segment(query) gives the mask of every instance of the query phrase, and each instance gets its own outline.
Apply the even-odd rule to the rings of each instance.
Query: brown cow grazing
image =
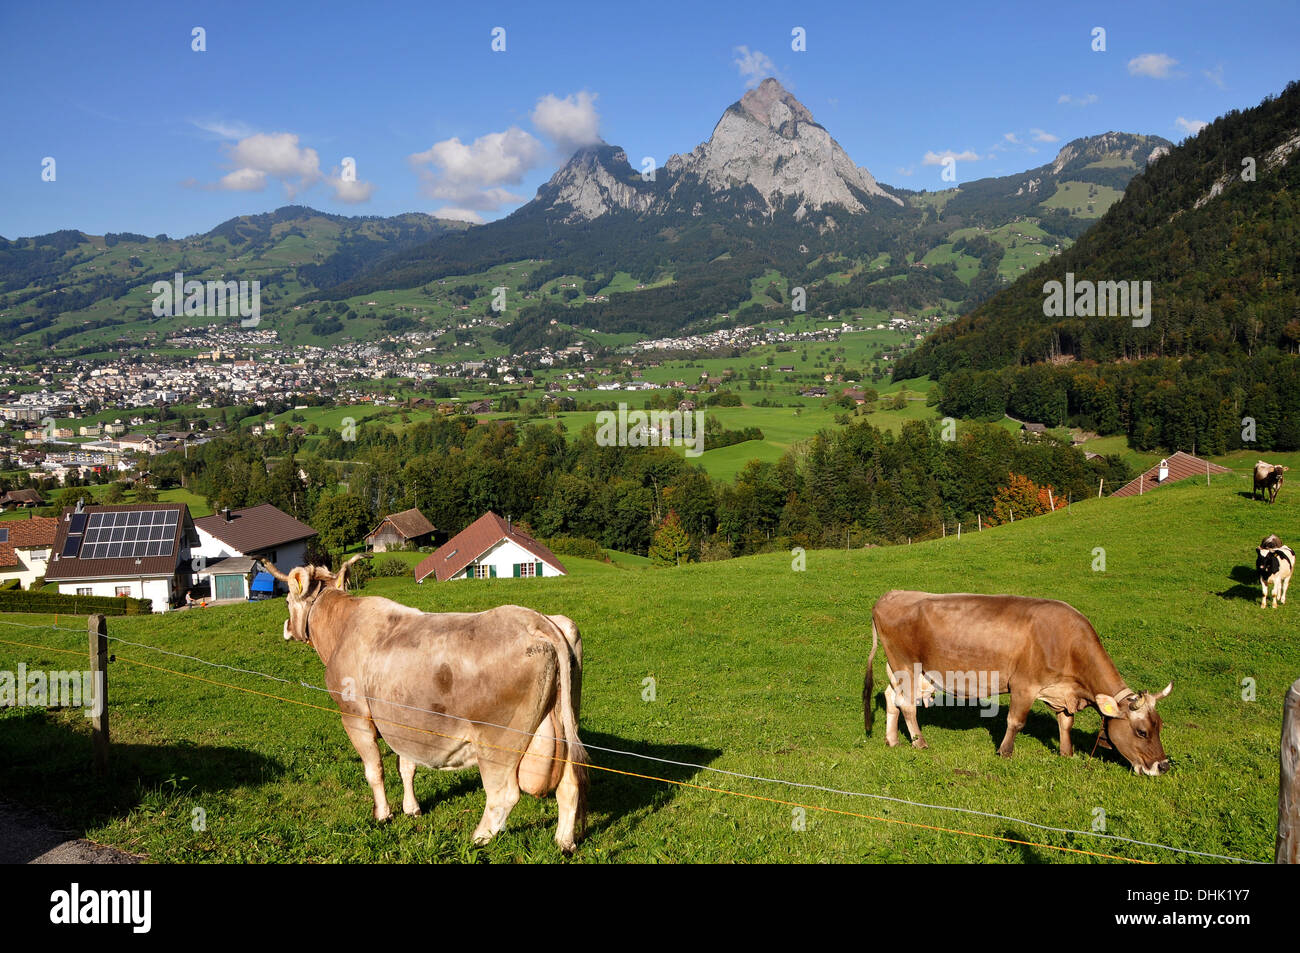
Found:
[[[1135,692],[1128,687],[1103,648],[1093,627],[1081,613],[1063,602],[1006,595],[942,594],[895,590],[882,595],[872,610],[872,645],[863,686],[864,720],[867,733],[871,733],[873,717],[873,669],[878,641],[884,645],[892,691],[886,690],[888,717],[886,743],[898,745],[897,720],[901,709],[915,748],[927,747],[916,719],[916,703],[925,697],[927,682],[959,699],[1011,696],[1006,732],[997,753],[1011,758],[1016,734],[1023,728],[1034,700],[1042,700],[1057,714],[1061,756],[1073,755],[1070,733],[1076,711],[1094,704],[1103,716],[1102,732],[1137,773],[1156,776],[1171,768],[1160,741],[1161,722],[1156,703],[1171,694],[1172,682],[1159,693]]]
[[[1257,462],[1253,472],[1254,482],[1252,493],[1252,500],[1258,492],[1260,499],[1267,498],[1270,504],[1274,503],[1284,479],[1283,474],[1289,471],[1289,467],[1271,465],[1262,460]]]
[[[1273,608],[1277,608],[1280,603],[1285,604],[1287,592],[1294,568],[1295,556],[1290,547],[1284,546],[1276,535],[1270,535],[1263,540],[1257,550],[1256,567],[1263,594],[1260,607],[1267,607],[1270,589],[1273,595]]]
[[[300,567],[285,575],[267,563],[265,568],[288,585],[288,614],[283,637],[311,644],[325,665],[327,686],[340,708],[343,726],[363,762],[374,799],[374,817],[382,821],[392,816],[384,788],[380,737],[398,754],[404,793],[403,810],[411,816],[421,812],[412,787],[417,764],[448,771],[478,766],[487,796],[485,811],[474,833],[475,843],[486,844],[502,829],[522,790],[539,797],[555,791],[560,810],[556,841],[566,854],[574,851],[585,817],[587,755],[578,737],[577,720],[581,648],[577,628],[564,616],[549,617],[520,606],[505,606],[479,613],[425,613],[381,597],[355,597],[344,590],[352,559],[336,574],[322,567]]]

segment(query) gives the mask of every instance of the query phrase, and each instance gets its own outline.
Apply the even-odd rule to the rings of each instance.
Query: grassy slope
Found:
[[[1298,670],[1290,608],[1264,611],[1253,600],[1251,546],[1268,531],[1289,532],[1290,508],[1248,502],[1243,475],[1207,487],[1190,482],[1136,499],[1091,501],[1067,511],[955,540],[891,549],[810,552],[802,574],[781,554],[668,570],[622,571],[573,559],[568,579],[417,586],[405,579],[373,581],[369,589],[430,610],[478,610],[509,601],[572,616],[583,629],[586,652],[582,725],[587,742],[721,768],[1002,813],[1077,830],[1090,828],[1095,807],[1105,808],[1110,834],[1266,860],[1273,850],[1281,700]],[[78,713],[0,712],[0,796],[58,810],[96,839],[170,861],[462,861],[480,855],[468,842],[484,800],[474,776],[421,771],[416,779],[425,816],[374,826],[360,763],[332,715],[120,663],[112,667],[115,780],[102,795],[84,769],[90,755],[86,719]],[[1174,677],[1176,691],[1163,706],[1165,746],[1178,765],[1167,778],[1138,778],[1112,760],[1056,757],[1056,720],[1038,705],[1010,762],[993,755],[1004,722],[964,708],[926,710],[921,717],[931,749],[886,749],[881,733],[863,739],[859,693],[872,601],[891,587],[1016,593],[1064,598],[1090,617],[1130,685],[1155,688]],[[577,856],[584,861],[1075,861],[1082,856],[809,811],[807,831],[792,832],[790,807],[595,772],[591,801],[593,832]],[[319,704],[323,697],[295,684],[322,681],[322,667],[310,648],[280,641],[284,605],[278,601],[155,618],[111,620],[112,634],[290,679],[285,686],[116,645],[117,654]],[[1021,824],[791,789],[657,765],[648,772],[734,790],[1026,840],[1106,850],[1104,842],[1035,831]],[[553,860],[554,802],[523,799],[504,834],[480,854],[494,861]],[[76,658],[0,644],[0,669],[80,665]],[[0,637],[85,651],[81,633],[3,628]],[[1075,747],[1090,750],[1098,716],[1088,711],[1076,723]],[[1162,851],[1112,844],[1107,852],[1174,861]],[[644,771],[646,764],[602,753],[603,764]],[[1256,678],[1259,699],[1244,703],[1239,682]],[[657,678],[657,701],[642,701],[643,678]],[[207,832],[190,830],[195,807],[206,810]],[[1096,546],[1106,549],[1107,571],[1091,572]],[[399,789],[393,760],[388,761],[390,798]]]

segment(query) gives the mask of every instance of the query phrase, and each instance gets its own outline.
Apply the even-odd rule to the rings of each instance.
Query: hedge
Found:
[[[0,591],[0,612],[32,612],[37,613],[100,614],[113,616],[147,614],[152,613],[152,600],[121,597],[97,596],[82,596],[42,591],[5,591]]]

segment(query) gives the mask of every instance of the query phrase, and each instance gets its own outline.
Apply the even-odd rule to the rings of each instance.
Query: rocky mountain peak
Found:
[[[759,122],[775,130],[781,130],[792,121],[815,123],[810,111],[791,94],[783,88],[779,81],[769,76],[755,88],[746,92],[738,104],[739,108]]]

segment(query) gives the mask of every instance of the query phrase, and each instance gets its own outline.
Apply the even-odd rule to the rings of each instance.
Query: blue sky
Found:
[[[708,138],[721,112],[768,72],[776,75],[860,164],[889,186],[941,189],[939,157],[955,154],[958,182],[1042,165],[1069,139],[1111,130],[1157,134],[1176,141],[1229,109],[1250,107],[1300,75],[1300,6],[1291,0],[1237,7],[1214,4],[907,3],[596,4],[126,3],[6,3],[0,10],[0,56],[10,85],[0,105],[0,233],[9,238],[66,228],[185,235],[205,231],[234,215],[264,212],[294,202],[341,214],[382,215],[421,211],[492,221],[530,198],[577,145],[595,136],[624,147],[638,169],[643,155],[662,162]],[[793,28],[806,30],[806,51],[791,49]],[[505,52],[492,51],[494,27],[505,28]],[[1092,50],[1094,27],[1105,28],[1106,51]],[[193,51],[192,28],[204,28],[206,51]],[[44,158],[54,158],[54,182],[41,180]],[[354,180],[342,162],[355,159]]]

